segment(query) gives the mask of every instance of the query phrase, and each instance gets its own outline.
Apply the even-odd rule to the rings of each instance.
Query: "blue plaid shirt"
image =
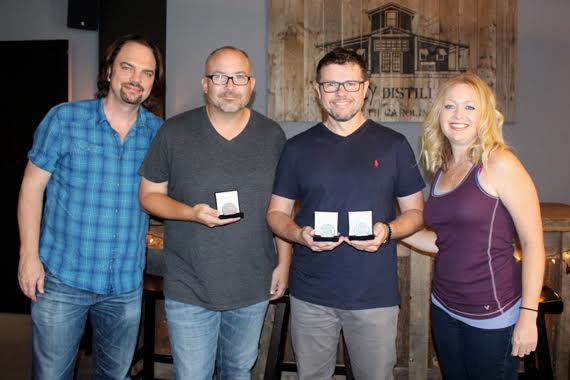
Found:
[[[163,121],[140,106],[136,121],[121,144],[120,135],[112,129],[105,116],[102,98],[58,105],[49,111],[36,130],[32,149],[28,152],[28,158],[37,166],[52,174],[47,185],[39,248],[40,258],[46,268],[61,281],[70,286],[100,294],[119,294],[138,289],[142,284],[142,276],[145,263],[145,236],[148,224],[148,217],[140,207],[138,200],[140,177],[136,174],[151,141]]]

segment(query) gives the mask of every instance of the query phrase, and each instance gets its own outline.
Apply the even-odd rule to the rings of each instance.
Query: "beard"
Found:
[[[328,115],[333,119],[338,122],[345,122],[350,120],[358,114],[361,110],[363,106],[363,102],[355,102],[352,108],[341,113],[337,112],[334,108],[328,104],[327,105],[323,104],[322,105]]]
[[[355,110],[351,110],[351,112],[347,114],[342,114],[342,115],[338,113],[333,110],[327,110],[328,115],[336,121],[339,122],[345,122],[350,120],[359,112],[359,108]]]
[[[222,111],[228,113],[232,113],[237,112],[241,110],[246,107],[250,100],[250,96],[245,96],[240,93],[235,93],[230,91],[226,91],[216,97],[211,96],[207,96],[208,104],[209,104]],[[232,98],[231,100],[224,99],[227,97]]]
[[[128,104],[137,105],[141,104],[144,100],[143,99],[143,94],[129,94],[127,89],[126,91],[125,86],[129,85],[138,89],[142,91],[144,91],[144,90],[139,84],[133,83],[125,83],[121,85],[120,96],[121,100]]]

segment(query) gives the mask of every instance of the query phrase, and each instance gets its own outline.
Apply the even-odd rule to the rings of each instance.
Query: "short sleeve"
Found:
[[[28,153],[28,159],[40,168],[51,173],[55,170],[57,163],[61,156],[61,130],[63,126],[58,117],[59,107],[53,107],[47,114],[36,129],[34,133],[33,144],[31,149]]]
[[[406,139],[402,138],[397,154],[397,158],[398,172],[395,190],[395,195],[398,197],[404,197],[415,193],[422,190],[425,186],[425,183],[419,170],[418,164],[415,158],[414,152]]]
[[[155,183],[160,183],[169,181],[170,173],[170,169],[166,128],[166,124],[164,124],[153,139],[142,163],[138,171],[138,174],[148,180]]]
[[[290,142],[287,142],[280,157],[275,176],[273,194],[289,199],[293,199],[294,200],[298,198],[298,181],[295,169],[295,157]]]
[[[284,133],[281,127],[282,126],[277,125],[278,131],[279,129],[278,138],[274,139],[276,140],[276,150],[280,156],[280,154],[281,154],[287,141]]]

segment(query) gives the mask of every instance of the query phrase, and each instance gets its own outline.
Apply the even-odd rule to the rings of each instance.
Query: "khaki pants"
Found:
[[[341,329],[344,335],[350,358],[352,370],[356,380],[393,380],[393,369],[396,363],[396,340],[399,306],[359,310],[345,310],[317,305],[303,301],[291,296],[292,340],[300,380],[316,380],[331,379],[336,364],[337,348]]]

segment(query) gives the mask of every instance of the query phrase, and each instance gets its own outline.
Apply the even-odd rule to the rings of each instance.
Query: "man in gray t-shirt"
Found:
[[[141,176],[140,202],[147,211],[165,220],[164,252],[165,260],[165,304],[176,379],[211,379],[216,364],[218,378],[248,379],[257,356],[258,344],[268,300],[282,296],[286,288],[291,257],[291,246],[282,240],[274,239],[264,219],[271,194],[275,169],[286,138],[279,125],[247,107],[255,84],[255,79],[251,74],[251,63],[246,53],[234,47],[223,47],[211,53],[206,62],[206,73],[201,82],[207,105],[168,119],[153,141],[139,172]],[[233,191],[234,198],[216,200],[216,195]],[[232,215],[223,215],[225,203],[232,203]]]

